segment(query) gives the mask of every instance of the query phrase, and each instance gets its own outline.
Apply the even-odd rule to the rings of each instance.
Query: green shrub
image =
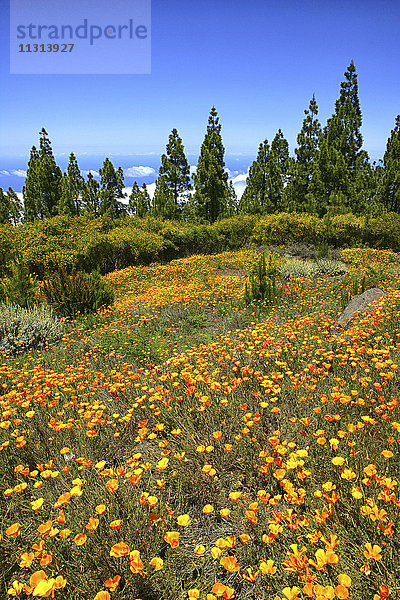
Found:
[[[252,273],[249,278],[249,283],[246,282],[245,287],[245,301],[247,305],[253,302],[270,304],[274,305],[279,303],[282,297],[282,291],[276,282],[276,278],[278,271],[277,265],[271,255],[268,258],[268,262],[266,261],[264,252],[258,262],[255,272]]]
[[[44,280],[42,290],[48,304],[53,307],[56,313],[62,316],[75,317],[78,313],[83,314],[95,311],[104,306],[110,305],[114,299],[114,293],[107,283],[103,280],[98,272],[88,274],[86,273],[73,271],[70,275],[63,269],[54,274],[51,280]]]
[[[318,246],[316,250],[316,257],[319,259],[330,259],[331,257],[331,252],[328,243],[324,239]]]
[[[43,306],[34,306],[27,309],[17,305],[1,303],[0,306],[0,350],[12,354],[24,351],[29,348],[39,348],[44,346],[49,342],[55,341],[63,335],[63,329],[61,323],[54,317],[51,308]]]
[[[35,286],[33,281],[29,274],[29,271],[27,266],[17,261],[12,264],[12,271],[11,276],[6,279],[4,283],[3,291],[5,299],[11,304],[15,304],[25,308],[33,305],[36,299],[35,294]]]

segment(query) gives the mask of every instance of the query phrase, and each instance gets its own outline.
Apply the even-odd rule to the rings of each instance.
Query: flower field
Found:
[[[0,598],[48,597],[65,600],[214,600],[218,598],[243,600],[352,599],[395,600],[400,598],[400,416],[399,412],[400,296],[400,255],[387,250],[348,249],[341,252],[349,273],[339,277],[297,277],[277,281],[282,295],[277,305],[245,305],[243,300],[245,279],[258,260],[257,252],[248,250],[174,260],[166,265],[132,266],[105,276],[117,292],[114,306],[69,324],[60,343],[14,357],[3,356],[0,367],[0,565]],[[343,299],[355,294],[361,281],[386,293],[369,314],[359,315],[344,332],[337,325]],[[286,260],[282,247],[270,253],[277,266]]]

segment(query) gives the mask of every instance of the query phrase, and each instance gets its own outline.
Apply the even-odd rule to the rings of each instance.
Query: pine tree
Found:
[[[169,141],[166,147],[166,153],[161,156],[161,165],[159,171],[159,176],[163,177],[168,189],[172,194],[176,208],[178,208],[178,203],[179,199],[183,194],[187,195],[191,189],[190,178],[190,168],[184,152],[184,148],[180,137],[177,130],[173,129],[169,137]]]
[[[306,116],[303,122],[302,128],[297,137],[297,142],[298,146],[295,150],[296,159],[291,163],[289,175],[289,181],[284,193],[284,200],[285,210],[300,212],[313,212],[308,196],[313,170],[313,163],[317,152],[319,148],[319,141],[322,133],[321,126],[317,118],[318,112],[318,107],[314,94],[307,110],[303,110]]]
[[[151,212],[153,216],[160,216],[166,219],[176,219],[178,216],[178,207],[175,203],[175,199],[173,193],[168,184],[167,180],[164,176],[160,175],[156,181],[156,185],[152,203]]]
[[[135,180],[133,185],[131,193],[129,198],[128,209],[129,213],[139,218],[142,218],[149,214],[150,207],[150,197],[148,193],[146,184],[143,184],[141,189]]]
[[[267,168],[267,161],[270,150],[270,147],[267,138],[259,146],[256,160],[252,164],[249,169],[249,174],[246,181],[246,187],[241,198],[239,205],[239,212],[247,214],[266,214],[268,210]]]
[[[90,171],[87,176],[87,180],[84,184],[82,192],[82,201],[84,206],[87,213],[97,217],[99,214],[101,200],[100,197],[100,186],[99,184]]]
[[[51,217],[58,213],[58,209],[60,196],[60,183],[62,175],[61,169],[56,165],[50,141],[46,130],[42,128],[40,135],[39,151],[33,145],[30,158],[28,165],[27,176],[23,191],[26,220],[32,220],[35,218],[46,218]]]
[[[78,215],[82,214],[82,195],[84,184],[84,179],[81,174],[76,157],[73,153],[71,153],[69,159],[67,170],[62,179],[60,185],[60,195],[59,214],[69,214]]]
[[[360,169],[365,171],[366,164],[369,160],[366,152],[361,150],[362,144],[362,136],[360,130],[362,122],[362,117],[358,95],[358,85],[356,69],[352,60],[344,75],[346,80],[341,83],[339,97],[335,104],[335,112],[327,122],[321,137],[319,152],[316,154],[310,188],[310,193],[316,200],[319,214],[340,210],[344,211],[353,210],[357,213],[357,208],[366,201],[362,197],[362,189],[357,190],[357,205],[354,204],[354,184]],[[359,183],[366,178],[358,178]]]
[[[139,205],[140,207],[140,201],[141,195],[140,188],[137,182],[138,181],[134,181],[131,192],[128,202],[128,213],[132,216],[136,216],[138,212],[140,212]]]
[[[351,200],[350,206],[351,210],[354,214],[367,214],[371,216],[376,216],[382,213],[383,207],[380,201],[379,194],[379,169],[375,169],[375,164],[371,165],[368,155],[366,151],[361,150],[356,160],[356,167],[351,180],[349,188],[349,192]]]
[[[400,212],[400,115],[397,115],[394,128],[391,132],[391,134],[387,141],[386,150],[383,159],[383,169],[382,176],[379,188],[379,194],[382,201],[389,211],[396,212]]]
[[[226,206],[225,211],[222,216],[228,218],[234,216],[238,211],[238,200],[236,192],[233,185],[232,181],[230,181],[227,192],[226,201]]]
[[[280,128],[272,142],[270,152],[267,158],[267,178],[269,189],[269,202],[272,206],[272,212],[279,212],[282,208],[282,197],[289,170],[289,146],[287,141],[284,137]]]
[[[23,192],[25,207],[25,211],[27,220],[50,217],[56,214],[59,196],[59,184],[61,176],[61,170],[56,165],[52,151],[51,144],[45,129],[43,128],[40,133],[39,151],[33,145],[30,158],[28,165],[27,176]]]
[[[10,223],[10,211],[9,200],[7,196],[4,192],[2,188],[0,188],[0,224]]]
[[[207,130],[201,149],[196,172],[193,177],[195,186],[194,202],[197,208],[199,216],[204,218],[209,221],[213,222],[225,211],[226,199],[228,192],[228,175],[225,171],[224,152],[225,152],[221,136],[221,126],[216,109],[212,107],[208,121]]]
[[[23,210],[22,203],[17,194],[10,186],[6,194],[9,208],[9,218],[11,222],[15,225],[20,222],[23,214]]]
[[[335,114],[328,120],[325,134],[329,144],[334,146],[345,157],[346,163],[352,175],[356,168],[356,161],[362,146],[362,136],[360,130],[362,123],[362,117],[358,93],[358,83],[357,79],[356,68],[352,60],[344,75],[346,81],[342,82],[340,88],[340,95],[335,104]]]
[[[27,175],[23,189],[24,209],[25,217],[27,221],[31,221],[38,217],[39,205],[40,188],[38,175],[39,167],[39,153],[36,147],[33,146],[30,153],[30,158],[28,164]]]
[[[240,206],[240,212],[252,214],[267,214],[281,210],[282,206],[282,197],[285,184],[288,175],[290,162],[289,159],[289,146],[280,128],[270,146],[267,139],[259,146],[257,158],[250,167],[245,190],[241,199]]]
[[[101,201],[99,210],[100,214],[106,214],[113,218],[119,217],[125,210],[123,205],[119,199],[124,197],[123,189],[124,183],[123,171],[120,166],[116,171],[110,160],[106,158],[103,164],[103,168],[99,170],[101,178],[100,187],[100,195]]]
[[[60,198],[60,183],[62,175],[61,169],[56,164],[47,131],[43,128],[40,132],[39,149],[38,151],[35,146],[32,147],[25,184],[22,191],[24,198],[26,219],[30,221],[36,218],[42,219],[56,215],[58,211],[58,206]]]

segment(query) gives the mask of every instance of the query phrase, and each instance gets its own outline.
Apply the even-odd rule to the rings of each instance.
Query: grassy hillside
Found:
[[[262,305],[244,303],[244,283],[259,259],[256,250],[246,250],[178,259],[166,265],[132,266],[106,275],[117,295],[113,307],[66,324],[62,342],[14,357],[3,356],[0,372],[2,387],[0,433],[0,597],[51,597],[68,600],[278,599],[394,599],[400,597],[399,395],[400,309],[400,256],[389,250],[348,249],[340,253],[348,271],[341,275],[324,274],[307,266],[305,277],[299,267],[282,270],[288,260],[282,247],[271,253],[271,262],[287,276],[278,275],[276,301]],[[344,333],[335,323],[350,297],[368,287],[379,286],[386,294],[370,314],[358,317]]]

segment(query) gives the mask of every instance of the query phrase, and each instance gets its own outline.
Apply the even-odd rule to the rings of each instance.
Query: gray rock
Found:
[[[351,325],[357,313],[372,312],[375,308],[374,303],[386,295],[378,288],[371,288],[359,295],[353,297],[339,318],[337,323],[341,328],[346,329]]]

